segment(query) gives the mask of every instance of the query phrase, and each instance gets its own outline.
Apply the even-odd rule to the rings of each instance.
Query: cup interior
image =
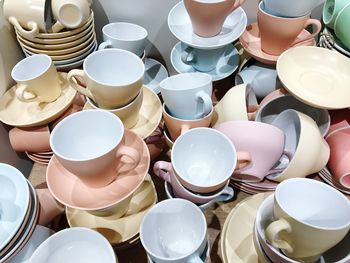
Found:
[[[350,204],[346,197],[335,189],[321,182],[310,179],[299,178],[295,178],[284,181],[277,186],[275,194],[275,200],[284,212],[296,220],[304,224],[315,228],[335,230],[344,228],[350,224]]]
[[[122,140],[124,133],[124,127],[120,119],[113,114],[106,111],[98,110],[88,110],[75,113],[67,117],[58,124],[51,133],[50,142],[51,147],[54,153],[62,158],[72,160],[83,161],[99,157],[113,150]]]
[[[139,80],[143,77],[144,73],[144,64],[140,58],[136,55],[128,51],[119,49],[103,49],[95,52],[89,55],[84,62],[84,70],[87,75],[93,80],[103,85],[112,86],[119,86],[128,85],[133,83]]]
[[[325,24],[326,24],[330,23],[333,18],[334,20],[334,16],[337,15],[334,13],[335,9],[336,0],[327,0],[324,5],[323,10],[323,20]]]
[[[11,74],[13,79],[16,81],[26,81],[34,79],[40,76],[48,70],[48,69],[51,65],[52,61],[50,57],[46,55],[42,54],[35,54],[37,55],[30,56],[24,59],[17,63],[13,69]]]
[[[147,30],[144,28],[138,25],[130,23],[111,23],[107,25],[102,29],[102,30],[104,34],[113,39],[128,41],[134,41],[141,40],[147,37]]]
[[[236,155],[236,151],[230,140],[224,135],[222,133],[209,128],[194,128],[180,136],[174,143],[172,151],[172,160],[173,166],[178,175],[184,180],[194,185],[206,187],[209,186],[216,185],[228,179],[231,175],[236,165],[237,156]]]
[[[195,89],[200,88],[209,83],[211,83],[212,79],[210,75],[203,73],[183,73],[185,74],[180,74],[169,77],[163,80],[160,84],[161,89],[166,90],[171,90],[175,91],[184,90],[191,90]]]
[[[194,253],[201,245],[206,237],[207,228],[206,221],[203,214],[199,208],[191,202],[181,199],[169,199],[159,203],[151,209],[145,217],[142,223],[140,233],[142,244],[151,256],[162,259],[180,259],[188,256]]]

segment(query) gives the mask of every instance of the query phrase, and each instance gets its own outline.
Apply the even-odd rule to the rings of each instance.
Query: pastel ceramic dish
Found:
[[[168,77],[168,72],[164,65],[157,61],[157,60],[150,58],[146,58],[144,63],[145,65],[145,72],[143,84],[152,90],[157,94],[161,93],[160,92],[160,85],[159,85],[161,81]]]
[[[323,11],[322,15],[323,21],[328,28],[334,29],[336,20],[343,8],[347,6],[349,2],[345,0],[326,0],[325,3],[323,7]]]
[[[253,237],[254,223],[258,208],[264,199],[272,193],[265,193],[263,194],[258,194],[247,198],[242,201],[233,208],[226,219],[222,230],[220,239],[222,259],[224,263],[234,262],[241,263],[249,262],[254,263],[262,262],[261,263],[269,262],[263,260],[255,249]],[[241,222],[246,222],[243,224],[239,223]]]
[[[56,233],[43,242],[35,251],[30,259],[29,263],[59,262],[63,261],[69,263],[80,261],[88,263],[102,262],[111,263],[118,262],[111,246],[107,240],[102,235],[95,231],[85,228],[76,227],[63,230]],[[48,253],[51,249],[55,251],[55,253]],[[70,253],[66,253],[68,249]]]
[[[237,68],[239,63],[239,55],[237,49],[232,45],[227,45],[224,52],[218,60],[216,64],[215,68],[210,71],[205,72],[212,76],[213,81],[217,81],[225,78],[232,74]],[[183,62],[181,58],[184,50],[189,46],[184,43],[178,42],[173,48],[170,55],[171,62],[173,66],[178,73],[183,73],[196,72],[197,70],[193,67]]]
[[[50,224],[53,220],[64,212],[64,206],[55,200],[54,198],[48,189],[49,188],[38,188],[40,189],[36,189],[36,192],[40,206],[39,218],[38,223],[39,225],[46,226]]]
[[[25,152],[28,158],[34,162],[42,165],[48,165],[48,164],[50,160],[50,159],[39,158],[32,155],[31,153]]]
[[[297,3],[291,7],[290,2],[286,1],[270,0],[264,0],[263,2],[265,7],[264,7],[267,12],[272,14],[276,16],[287,17],[300,17],[311,13],[311,12],[320,2],[320,0],[314,0],[297,2]]]
[[[156,130],[158,126],[161,121],[162,115],[162,105],[160,100],[156,93],[151,90],[146,86],[144,86],[143,91],[143,101],[139,112],[139,116],[138,121],[130,130],[139,136],[143,139],[147,138],[149,136]],[[82,110],[87,110],[91,108],[87,102]]]
[[[318,174],[322,180],[326,181],[325,182],[341,192],[345,194],[350,195],[350,190],[348,189],[347,189],[340,184],[339,184],[337,180],[335,180],[333,176],[327,167],[326,167],[322,169]]]
[[[278,59],[279,55],[274,55],[268,54],[262,50],[261,45],[261,40],[259,28],[257,23],[253,23],[248,25],[246,29],[240,37],[240,42],[245,50],[250,56],[263,63],[271,65],[275,65]],[[295,46],[313,46],[317,44],[313,38],[308,41],[304,42],[300,42]],[[310,34],[307,30],[303,30],[297,37],[297,41],[306,37],[310,35]]]
[[[350,12],[350,7],[348,3],[339,13],[336,19],[335,24],[335,28],[334,26],[336,36],[338,37],[345,47],[350,48],[350,38],[347,34],[346,27],[349,22],[349,21],[348,17]]]
[[[348,109],[342,109],[340,110],[335,110],[329,111],[331,121],[329,130],[327,135],[326,138],[339,129],[343,128],[348,127],[350,126],[350,110]]]
[[[55,198],[56,200],[65,205],[77,209],[91,211],[111,209],[111,208],[130,196],[142,183],[147,173],[150,162],[150,158],[147,146],[144,141],[133,132],[125,130],[124,140],[124,144],[133,148],[140,153],[141,157],[140,163],[134,170],[118,175],[112,183],[103,187],[97,188],[89,187],[79,180],[75,175],[71,173],[63,167],[55,156],[52,157],[48,166],[46,176],[48,188]],[[80,189],[78,193],[74,190],[78,188]]]
[[[253,194],[264,193],[270,191],[274,191],[278,184],[278,183],[271,181],[266,178],[264,180],[258,183],[248,183],[235,181],[231,181],[230,184],[237,189],[249,194]]]
[[[260,102],[259,107],[261,107],[270,101],[278,97],[279,97],[289,94],[284,88],[279,88],[281,89],[278,89],[270,93]]]
[[[119,245],[130,240],[138,235],[141,223],[144,216],[150,208],[154,206],[157,201],[157,194],[154,185],[149,174],[147,175],[144,181],[140,186],[133,194],[126,213],[121,217],[115,217],[114,215],[106,216],[97,216],[85,211],[72,208],[66,206],[66,215],[68,223],[71,227],[86,227],[97,231],[104,235],[112,245]]]
[[[0,175],[1,185],[3,186],[3,190],[0,195],[0,203],[2,214],[0,221],[1,222],[0,227],[0,250],[2,250],[11,240],[20,228],[26,215],[29,208],[29,202],[30,194],[28,185],[26,180],[24,176],[20,171],[13,167],[7,164],[1,163],[0,166]]]
[[[208,49],[219,48],[227,45],[235,41],[243,32],[247,24],[247,17],[241,6],[228,15],[223,25],[223,30],[217,35],[213,37],[208,38],[199,36],[194,33],[190,17],[187,12],[184,3],[181,1],[173,7],[170,11],[168,15],[168,24],[169,28],[173,35],[181,41],[190,46],[197,48]]]
[[[0,119],[2,122],[12,126],[25,127],[30,127],[42,125],[46,124],[52,121],[61,115],[71,104],[75,96],[76,92],[73,88],[68,85],[68,82],[65,81],[61,87],[61,94],[59,98],[53,102],[39,105],[38,102],[23,102],[18,99],[15,94],[16,85],[9,89],[0,99]],[[66,78],[66,73],[59,73],[62,79]]]
[[[305,103],[317,108],[334,109],[348,108],[350,105],[350,91],[347,86],[350,80],[350,61],[345,56],[327,49],[316,47],[297,47],[288,50],[281,55],[277,63],[277,72],[283,86],[294,96]],[[325,76],[324,72],[328,72]]]
[[[330,125],[330,117],[328,111],[324,109],[319,109],[311,106],[300,101],[296,99],[290,95],[286,95],[284,96],[278,97],[271,100],[264,105],[259,107],[259,109],[257,112],[255,120],[266,123],[271,124],[277,116],[279,114],[285,110],[289,109],[293,109],[303,113],[307,115],[313,119],[317,124],[322,135],[325,136],[328,132]]]

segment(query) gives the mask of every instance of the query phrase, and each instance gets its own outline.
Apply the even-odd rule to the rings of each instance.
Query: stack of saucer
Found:
[[[237,50],[231,43],[238,39],[244,31],[247,23],[247,18],[245,13],[240,6],[243,1],[232,1],[228,2],[222,1],[215,2],[186,0],[175,5],[169,13],[168,18],[168,25],[172,34],[181,41],[174,46],[171,53],[171,62],[173,66],[178,73],[185,73],[201,71],[210,74],[214,81],[223,79],[230,75],[237,69],[239,62],[239,55]],[[211,9],[211,13],[206,11]]]
[[[0,204],[1,208],[1,214],[0,224],[1,228],[0,235],[0,262],[6,262],[20,252],[30,238],[35,229],[39,214],[39,204],[34,187],[30,183],[19,170],[9,165],[1,163],[0,166],[0,178],[2,189]]]
[[[28,56],[35,54],[47,54],[52,58],[53,62],[57,68],[62,71],[66,71],[72,68],[76,68],[82,65],[83,62],[86,57],[97,49],[97,45],[94,27],[94,16],[92,12],[87,22],[80,27],[72,30],[69,30],[56,33],[40,33],[34,37],[28,37],[16,29],[17,39],[25,55]]]
[[[332,29],[325,27],[323,31],[320,35],[319,42],[319,46],[325,48],[333,50],[338,52],[348,57],[350,57],[350,49],[345,46],[344,45],[337,37]]]

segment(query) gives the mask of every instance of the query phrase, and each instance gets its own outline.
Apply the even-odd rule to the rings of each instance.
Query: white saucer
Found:
[[[168,25],[170,30],[174,36],[180,40],[188,45],[196,48],[209,49],[219,48],[232,43],[240,37],[245,30],[247,25],[247,17],[243,9],[240,7],[235,10],[227,17],[225,21],[221,32],[217,35],[213,37],[209,38],[200,37],[193,32],[191,21],[189,16],[184,5],[183,1],[181,1],[170,10],[168,17]]]
[[[144,63],[145,65],[145,71],[144,80],[143,84],[148,87],[156,93],[159,94],[160,92],[160,85],[159,85],[161,81],[168,77],[168,73],[166,68],[161,63],[154,59],[150,58],[146,58]]]
[[[228,44],[224,53],[218,62],[216,68],[209,72],[204,72],[212,76],[214,82],[225,78],[232,74],[238,67],[239,63],[239,54],[236,48],[231,44],[229,46]],[[179,42],[174,46],[171,52],[170,56],[171,62],[174,68],[178,73],[182,73],[197,72],[193,67],[184,63],[181,59],[181,55],[183,51],[187,46],[185,43]]]

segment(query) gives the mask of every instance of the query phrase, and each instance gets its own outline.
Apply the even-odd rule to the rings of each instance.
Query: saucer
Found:
[[[253,23],[248,25],[246,29],[239,39],[243,47],[250,56],[263,63],[272,65],[276,64],[277,60],[279,56],[267,54],[261,48],[261,42],[259,28],[257,23]],[[315,39],[310,39],[312,40],[305,41],[297,44],[292,47],[301,46],[315,46],[316,44]],[[305,28],[299,35],[296,39],[304,38],[310,34]]]
[[[173,35],[181,41],[192,47],[204,49],[213,49],[222,47],[232,43],[240,37],[245,30],[247,23],[247,17],[242,7],[235,9],[226,19],[223,26],[222,31],[218,35],[208,38],[197,36],[193,31],[192,23],[184,5],[183,0],[173,7],[169,13],[168,18],[168,24],[169,28]]]
[[[130,129],[129,130],[135,133],[143,139],[144,139],[151,135],[157,128],[162,118],[162,105],[158,95],[149,88],[147,86],[143,86],[143,101],[139,113],[139,117],[138,121],[135,126]],[[92,109],[90,105],[86,103],[83,109],[84,110]]]
[[[255,250],[253,234],[255,218],[258,208],[265,198],[269,196],[271,192],[268,193],[263,193],[252,196],[245,199],[235,206],[227,217],[224,224],[221,234],[220,242],[222,258],[224,263],[234,262],[237,263],[245,263],[247,262],[252,263],[265,262],[257,255],[260,253]]]
[[[144,63],[145,65],[145,71],[144,80],[143,84],[148,87],[152,90],[157,94],[161,93],[160,92],[160,85],[159,85],[161,81],[168,77],[168,73],[165,67],[161,63],[154,59],[148,58],[146,58]]]
[[[131,195],[142,183],[147,174],[150,164],[150,156],[147,146],[143,140],[134,133],[126,129],[124,137],[124,145],[128,146],[133,148],[141,154],[141,158],[140,162],[135,169],[119,175],[117,177],[113,182],[106,186],[98,188],[93,188],[86,185],[77,177],[62,166],[54,154],[51,159],[47,168],[46,177],[47,184],[50,191],[56,200],[69,207],[82,210],[101,210],[112,206],[122,201]]]
[[[97,231],[104,235],[112,245],[120,244],[129,240],[138,235],[141,223],[145,214],[147,213],[149,209],[155,205],[157,201],[157,194],[154,185],[149,174],[147,175],[144,181],[138,189],[133,194],[133,196],[130,202],[129,208],[125,215],[119,218],[115,218],[113,215],[109,216],[104,216],[98,217],[86,211],[74,209],[66,206],[66,215],[68,223],[71,227],[86,227]]]
[[[239,63],[239,55],[237,50],[232,44],[228,44],[224,53],[219,60],[217,64],[216,68],[209,72],[204,72],[212,76],[213,81],[221,80],[227,77],[233,73],[238,67]],[[182,54],[183,50],[187,48],[187,45],[179,41],[174,47],[171,52],[170,58],[173,66],[175,70],[179,73],[183,73],[198,72],[197,70],[190,65],[184,63],[181,59]]]
[[[321,178],[323,180],[328,184],[335,188],[341,192],[345,194],[350,195],[350,190],[345,188],[336,181],[334,180],[333,179],[331,172],[329,171],[327,167],[323,168],[318,174]]]
[[[49,162],[51,158],[52,157],[48,158],[42,158],[35,156],[31,153],[27,152],[25,152],[26,156],[31,160],[36,163],[43,165],[48,165]]]
[[[298,47],[285,51],[279,58],[276,67],[279,79],[285,88],[295,97],[301,101],[316,108],[327,109],[341,109],[350,107],[350,91],[349,87],[350,79],[350,60],[345,56],[337,52],[323,48],[317,47]]]
[[[64,84],[62,86],[62,91],[60,97],[53,102],[49,103],[27,102],[23,102],[18,99],[15,94],[16,85],[9,89],[0,99],[0,121],[11,126],[24,127],[29,127],[42,125],[47,124],[60,116],[71,104],[76,94],[76,90],[69,86],[66,80],[66,73],[59,72],[61,79],[64,80]]]

